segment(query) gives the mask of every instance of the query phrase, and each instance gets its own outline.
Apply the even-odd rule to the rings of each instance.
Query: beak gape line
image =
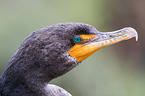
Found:
[[[130,39],[134,37],[135,37],[137,42],[138,38],[138,34],[137,32],[134,28],[128,27],[115,31],[109,32],[100,32],[96,34],[92,35],[78,35],[74,37],[74,39],[75,45],[69,50],[68,54],[75,58],[78,62],[80,62],[85,59],[87,58],[97,51],[107,46],[117,43],[121,41]]]

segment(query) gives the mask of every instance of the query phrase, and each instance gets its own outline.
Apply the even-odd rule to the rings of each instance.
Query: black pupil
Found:
[[[77,40],[78,41],[81,39],[78,37]]]

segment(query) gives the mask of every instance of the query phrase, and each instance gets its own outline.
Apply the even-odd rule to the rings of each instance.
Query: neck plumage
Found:
[[[38,58],[36,57],[38,56],[27,55],[29,54],[25,55],[25,54],[18,51],[19,52],[16,52],[10,60],[6,68],[1,77],[0,83],[0,89],[2,93],[9,96],[9,94],[14,94],[14,96],[24,96],[24,94],[33,94],[30,96],[48,96],[48,93],[49,94],[53,94],[52,96],[59,96],[56,94],[63,94],[63,96],[71,96],[68,92],[61,88],[57,86],[53,86],[49,84],[48,84],[52,79],[64,74],[64,73],[68,71],[69,70],[63,70],[64,67],[68,67],[69,68],[68,64],[75,66],[77,66],[73,64],[75,63],[71,61],[67,62],[64,62],[64,60],[61,60],[60,65],[63,61],[64,66],[62,66],[62,68],[60,67],[57,68],[56,66],[53,66],[53,63],[57,63],[59,61],[51,63],[50,62],[52,61],[44,62]],[[60,72],[60,70],[57,69],[60,69],[62,70]],[[68,69],[70,70],[72,68]],[[55,94],[57,95],[54,95]],[[49,95],[50,96],[52,95]]]
[[[36,72],[32,72],[33,68],[35,68],[35,66],[32,68],[29,66],[31,70],[26,69],[22,67],[23,68],[15,68],[22,66],[24,64],[25,64],[23,60],[14,60],[12,56],[12,60],[11,58],[10,62],[2,75],[0,79],[0,94],[5,96],[27,96],[29,94],[31,96],[72,96],[72,95],[60,87],[55,85],[49,84],[47,83],[52,79],[48,79],[48,77],[44,76],[45,75],[39,73],[39,67]],[[35,63],[33,62],[29,62],[30,64]],[[31,65],[27,63],[26,65]],[[24,63],[19,63],[19,62],[23,62]],[[18,69],[20,70],[15,70]],[[47,81],[46,79],[47,77]],[[12,94],[14,95],[11,95]]]
[[[40,65],[36,63],[39,63],[35,61],[33,57],[27,58],[21,57],[23,56],[18,56],[15,54],[11,59],[8,64],[4,72],[1,77],[1,85],[3,89],[4,93],[10,94],[11,93],[15,94],[19,93],[19,96],[24,96],[20,94],[26,94],[30,93],[31,95],[33,92],[33,96],[40,96],[45,94],[45,90],[44,88],[51,79],[48,75],[45,74],[45,70],[41,70],[42,66],[39,69]],[[16,94],[15,96],[17,96]],[[22,59],[23,58],[25,59]],[[41,72],[42,71],[44,72]]]

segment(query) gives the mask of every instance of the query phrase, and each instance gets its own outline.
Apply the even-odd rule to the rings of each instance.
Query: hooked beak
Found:
[[[137,42],[138,38],[138,34],[137,32],[134,28],[128,27],[115,31],[109,32],[100,32],[96,34],[90,35],[77,35],[81,37],[82,41],[83,42],[77,43],[69,50],[68,54],[75,58],[78,61],[76,62],[80,62],[87,58],[97,51],[107,46],[117,43],[121,41],[130,39],[134,37],[135,37]]]

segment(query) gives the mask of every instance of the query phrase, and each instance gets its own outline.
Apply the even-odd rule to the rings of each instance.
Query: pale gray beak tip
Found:
[[[128,29],[136,39],[137,42],[138,40],[138,34],[136,30],[134,28],[130,27],[126,27],[126,29]]]

